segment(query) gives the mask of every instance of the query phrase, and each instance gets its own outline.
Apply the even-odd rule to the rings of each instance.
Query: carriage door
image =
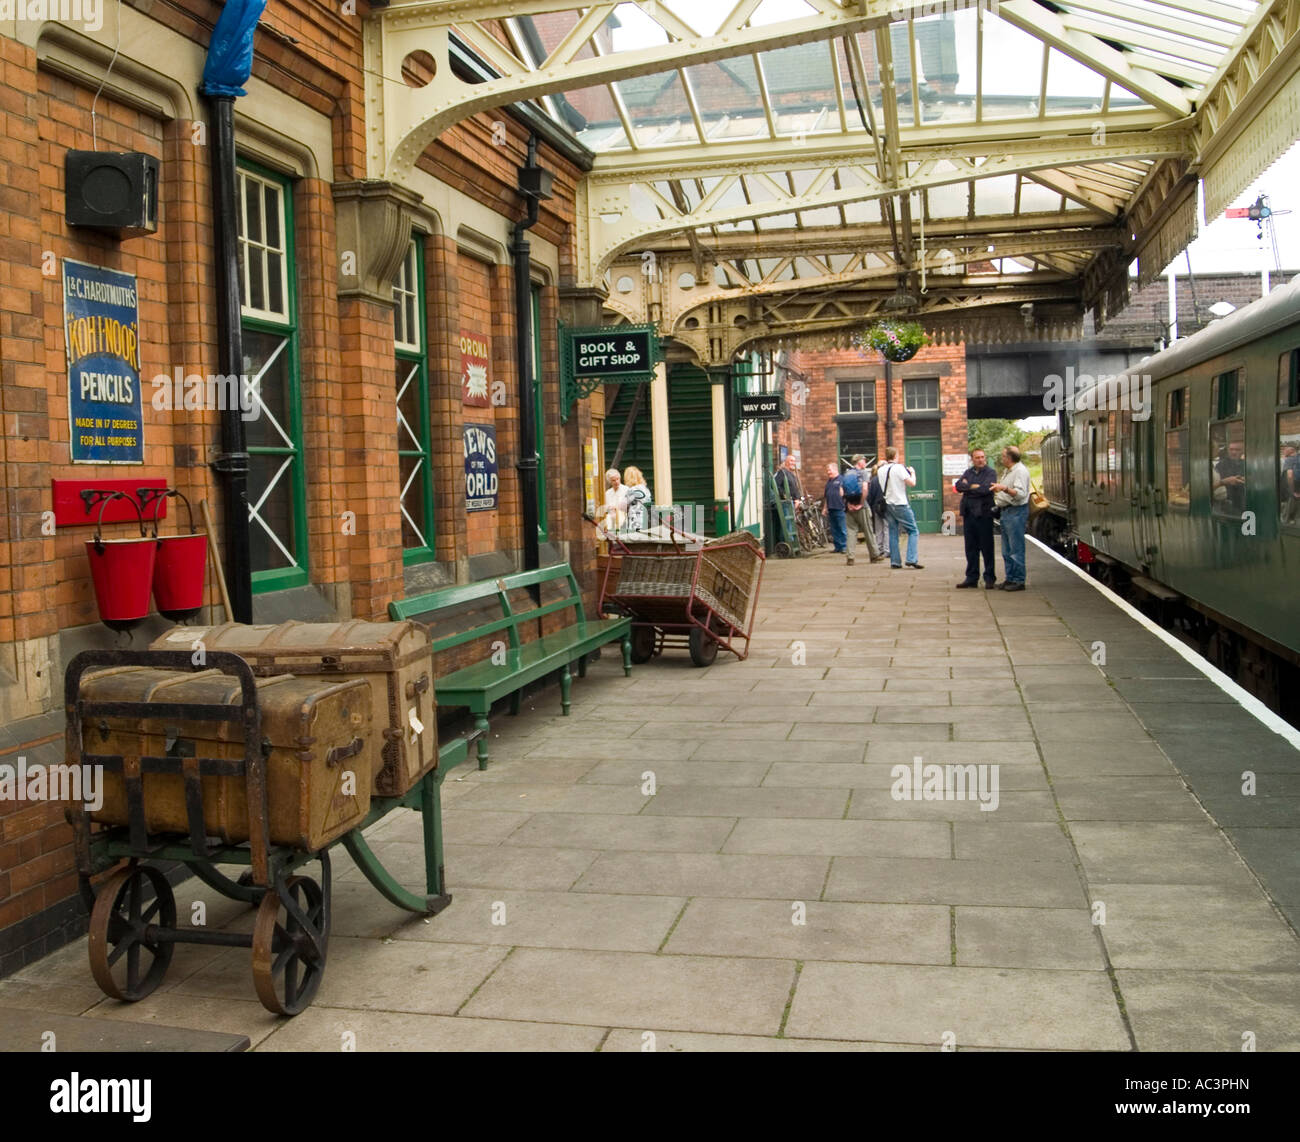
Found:
[[[1160,434],[1156,411],[1153,407],[1150,418],[1133,421],[1134,435],[1134,478],[1128,499],[1131,515],[1136,565],[1147,568],[1154,578],[1160,579],[1163,563],[1161,550],[1160,522],[1166,507],[1163,451],[1156,447]]]

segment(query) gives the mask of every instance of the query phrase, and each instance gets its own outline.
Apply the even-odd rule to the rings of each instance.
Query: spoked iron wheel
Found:
[[[775,545],[775,553],[782,558],[789,558],[793,556],[793,550],[788,542],[782,541],[778,541]]]
[[[653,656],[657,641],[655,628],[649,627],[637,627],[631,629],[631,659],[634,664],[642,664],[649,661]]]
[[[254,982],[259,999],[265,1008],[276,1014],[296,1015],[310,1005],[319,987],[325,966],[328,935],[328,894],[309,876],[293,876],[284,881],[280,891],[269,890],[263,898],[255,921],[252,950]],[[328,887],[327,868],[323,877]]]
[[[96,897],[90,920],[88,948],[92,975],[101,990],[110,997],[130,1002],[138,1001],[153,992],[162,980],[172,959],[174,942],[156,939],[156,928],[174,928],[176,920],[175,898],[169,883],[156,867],[133,864],[115,873],[102,885]]]

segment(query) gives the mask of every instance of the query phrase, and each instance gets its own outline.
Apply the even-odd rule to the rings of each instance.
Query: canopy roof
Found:
[[[396,63],[420,47],[436,61],[432,80],[423,89],[384,83],[384,140],[372,154],[372,173],[398,178],[439,131],[476,110],[529,100],[595,154],[578,203],[579,279],[610,288],[610,306],[633,320],[657,320],[711,359],[745,341],[844,330],[874,315],[908,313],[948,336],[1046,336],[1077,334],[1085,307],[1102,320],[1126,299],[1129,263],[1137,256],[1143,279],[1156,275],[1195,233],[1197,175],[1206,176],[1207,210],[1216,212],[1296,137],[1298,0],[635,0],[574,8],[558,0],[422,0],[383,11],[382,55]],[[474,76],[450,66],[452,45],[473,63]]]

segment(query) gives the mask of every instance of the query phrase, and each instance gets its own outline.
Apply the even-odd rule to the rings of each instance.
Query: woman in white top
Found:
[[[605,494],[605,511],[602,526],[608,531],[618,532],[623,528],[626,517],[626,490],[623,486],[621,476],[617,468],[612,468],[605,473],[609,485]]]

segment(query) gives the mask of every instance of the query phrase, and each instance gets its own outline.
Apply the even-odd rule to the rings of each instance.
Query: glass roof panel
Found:
[[[779,115],[817,114],[826,108],[837,106],[829,52],[824,43],[809,43],[761,53],[759,57],[773,109]]]

